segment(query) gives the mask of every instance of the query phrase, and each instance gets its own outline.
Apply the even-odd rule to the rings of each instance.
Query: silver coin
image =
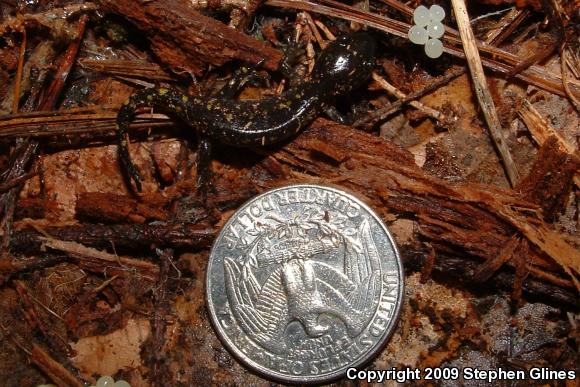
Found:
[[[254,198],[241,207],[223,227],[212,248],[206,279],[207,302],[213,326],[225,346],[245,365],[268,378],[287,383],[320,383],[344,377],[348,368],[361,366],[377,354],[394,329],[402,303],[403,293],[403,274],[401,260],[392,237],[386,227],[372,210],[352,195],[333,188],[311,185],[295,185],[272,190]]]

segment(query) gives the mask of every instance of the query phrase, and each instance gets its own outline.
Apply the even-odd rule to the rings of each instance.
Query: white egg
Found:
[[[442,42],[438,39],[430,39],[426,42],[425,47],[425,52],[428,57],[433,58],[437,58],[441,56],[443,52],[443,46]]]
[[[431,22],[427,27],[427,31],[430,37],[435,39],[440,38],[444,35],[445,30],[444,25],[440,22],[436,21],[438,22]]]
[[[409,31],[408,34],[409,39],[412,43],[417,44],[424,44],[427,42],[428,38],[428,33],[426,29],[422,27],[418,26],[412,26]]]
[[[96,386],[97,387],[113,387],[115,382],[113,378],[110,376],[101,376],[98,380]]]
[[[117,380],[113,386],[114,387],[131,387],[129,383],[127,381],[123,380]]]
[[[422,27],[427,25],[431,19],[430,11],[429,11],[425,6],[421,5],[415,9],[413,15],[413,19],[416,25]]]
[[[435,4],[431,6],[429,10],[430,20],[433,21],[441,22],[445,17],[445,10],[440,6]]]

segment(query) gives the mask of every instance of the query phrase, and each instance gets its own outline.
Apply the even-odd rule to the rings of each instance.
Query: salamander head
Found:
[[[364,84],[370,78],[373,65],[376,48],[376,42],[372,36],[363,32],[356,32],[356,33],[340,36],[325,49],[317,60],[312,76],[315,79],[332,84],[333,88],[333,93],[336,95],[345,93]]]

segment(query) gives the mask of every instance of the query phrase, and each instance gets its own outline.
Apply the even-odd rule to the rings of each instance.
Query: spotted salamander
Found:
[[[317,60],[309,80],[286,91],[278,96],[252,101],[242,101],[212,97],[191,97],[179,91],[165,88],[150,88],[139,91],[132,95],[119,110],[117,118],[119,149],[120,159],[129,176],[134,182],[138,191],[141,191],[141,177],[130,156],[128,148],[129,141],[128,130],[137,108],[144,106],[155,107],[176,116],[197,131],[199,138],[198,169],[198,186],[202,179],[207,179],[211,149],[211,140],[237,147],[248,147],[269,145],[287,140],[318,116],[335,96],[342,95],[364,84],[370,78],[376,46],[374,39],[366,33],[358,32],[341,36],[327,46]]]

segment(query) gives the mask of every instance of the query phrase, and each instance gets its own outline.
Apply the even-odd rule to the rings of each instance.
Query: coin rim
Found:
[[[403,263],[398,248],[392,235],[380,217],[364,202],[352,194],[335,187],[312,184],[294,184],[269,190],[251,198],[238,208],[223,226],[212,245],[207,267],[205,284],[206,302],[210,318],[210,322],[218,338],[233,356],[248,369],[272,381],[296,384],[317,384],[330,382],[346,377],[346,371],[351,368],[359,368],[378,355],[394,332],[399,319],[405,296],[404,291],[404,274]],[[313,377],[291,376],[274,372],[270,369],[263,366],[243,354],[226,334],[219,324],[215,310],[211,301],[210,277],[213,261],[214,249],[223,236],[223,234],[233,221],[236,215],[258,199],[275,192],[294,188],[310,188],[328,190],[346,196],[360,205],[377,221],[386,233],[394,251],[400,279],[399,286],[400,302],[396,303],[395,311],[389,325],[382,336],[366,354],[356,361],[331,372]]]

